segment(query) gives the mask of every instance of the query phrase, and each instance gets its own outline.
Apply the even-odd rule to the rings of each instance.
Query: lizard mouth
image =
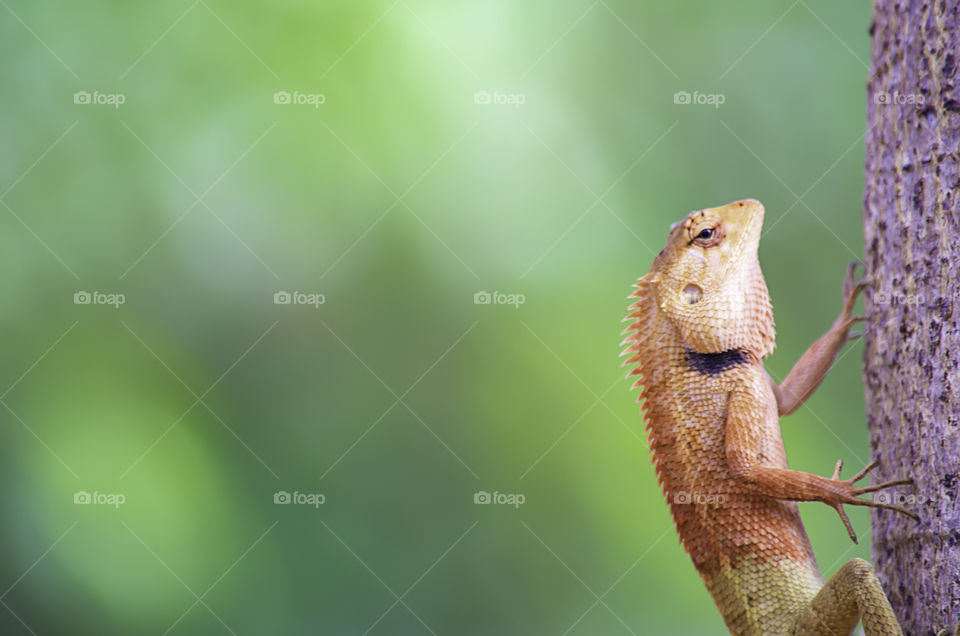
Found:
[[[732,251],[733,257],[725,261],[724,268],[724,278],[731,268],[741,268],[748,249],[752,252],[755,258],[759,243],[765,211],[763,205],[755,199],[747,199],[728,204],[720,208],[732,213],[727,215],[732,225],[737,226],[738,241]]]

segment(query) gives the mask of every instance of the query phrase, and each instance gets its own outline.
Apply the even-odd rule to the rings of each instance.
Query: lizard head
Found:
[[[762,203],[750,199],[693,212],[671,228],[665,247],[657,256],[646,279],[650,285],[650,300],[656,307],[649,307],[674,326],[687,348],[700,353],[716,353],[734,349],[747,350],[761,359],[773,352],[775,331],[769,295],[759,266],[758,249],[764,213]]]

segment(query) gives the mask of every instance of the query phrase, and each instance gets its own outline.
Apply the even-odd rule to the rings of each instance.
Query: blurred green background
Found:
[[[0,166],[4,362],[0,382],[3,505],[0,628],[9,634],[723,634],[723,624],[676,538],[649,462],[641,421],[617,354],[626,293],[649,266],[671,223],[696,209],[754,196],[768,207],[760,257],[773,299],[780,338],[767,368],[780,378],[839,311],[843,266],[860,255],[865,84],[870,5],[816,0],[771,3],[598,1],[445,3],[426,0],[124,3],[38,3],[2,0],[0,27],[3,144]],[[857,343],[840,358],[824,387],[782,426],[792,467],[827,475],[840,456],[852,470],[868,458]],[[869,516],[849,510],[863,543],[853,547],[834,511],[821,504],[800,505],[822,569],[828,575],[849,557],[870,557]],[[522,506],[473,503],[479,492],[523,495]],[[474,304],[475,293],[522,294],[523,304]],[[322,294],[323,304],[275,304],[274,293]],[[321,505],[273,503],[280,492],[324,495]],[[75,304],[76,293],[124,294],[120,304]],[[82,491],[102,502],[122,494],[122,505],[73,503]],[[674,103],[681,90],[695,103]]]

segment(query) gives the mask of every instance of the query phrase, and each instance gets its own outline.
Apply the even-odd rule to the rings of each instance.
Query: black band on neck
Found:
[[[713,376],[748,361],[749,355],[747,351],[740,349],[733,349],[716,353],[701,353],[689,350],[686,353],[686,363],[689,368],[705,375]]]

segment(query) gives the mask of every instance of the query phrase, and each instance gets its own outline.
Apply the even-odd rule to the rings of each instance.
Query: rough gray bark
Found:
[[[875,288],[867,294],[864,364],[867,412],[873,454],[882,462],[875,481],[913,476],[917,488],[898,488],[903,505],[921,515],[921,523],[887,510],[873,513],[875,564],[884,587],[907,635],[932,635],[947,627],[952,632],[960,620],[960,355],[960,192],[956,192],[960,175],[960,94],[956,67],[960,56],[960,0],[931,1],[911,0],[875,0],[872,63],[867,94],[868,105],[864,223],[866,268]]]

